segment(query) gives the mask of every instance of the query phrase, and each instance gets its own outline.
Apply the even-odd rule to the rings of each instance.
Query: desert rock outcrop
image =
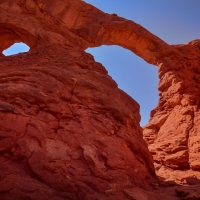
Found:
[[[96,15],[99,20],[105,17],[105,23],[111,23],[117,19],[124,27],[127,20],[114,16],[106,14],[81,1],[34,1],[28,0],[26,1],[0,1],[1,14],[0,23],[0,47],[1,51],[8,47],[15,42],[24,42],[30,46],[30,52],[8,57],[1,55],[0,92],[0,164],[0,192],[1,199],[97,199],[127,199],[134,195],[136,190],[139,196],[146,196],[141,189],[149,190],[153,184],[157,184],[152,157],[142,136],[142,130],[139,125],[140,117],[138,104],[124,92],[120,90],[102,65],[95,62],[92,56],[82,51],[90,46],[100,45],[105,42],[105,38],[97,37],[96,27],[84,31],[85,27],[90,27],[88,23],[93,23],[91,14]],[[91,37],[96,37],[96,41]],[[98,29],[102,26],[99,24]]]
[[[188,169],[199,170],[198,115],[199,97],[198,81],[199,51],[199,41],[194,41],[186,45],[171,46],[132,21],[113,15],[106,14],[94,7],[79,0],[0,0],[0,130],[0,199],[83,199],[87,200],[92,199],[160,199],[163,194],[162,189],[159,198],[151,187],[159,189],[153,164],[153,159],[159,165],[155,168],[160,170],[162,165],[175,169]],[[130,50],[148,62],[159,66],[159,70],[161,98],[157,107],[151,114],[151,120],[144,130],[144,137],[149,145],[150,153],[144,140],[140,125],[139,105],[125,93],[120,90],[101,64],[95,62],[92,56],[83,51],[89,47],[104,45],[119,45]],[[23,42],[30,46],[30,52],[8,57],[3,56],[1,52],[16,42]],[[195,186],[187,194],[178,188],[177,195],[197,195]],[[177,199],[173,190],[173,194],[169,192],[170,199]]]
[[[199,97],[200,93],[199,78],[200,56],[200,40],[196,40],[184,45],[172,46],[181,53],[181,57],[175,54],[169,57],[165,57],[158,62],[160,82],[158,88],[160,92],[160,97],[158,105],[151,113],[151,118],[148,125],[144,126],[144,137],[149,144],[149,148],[153,155],[158,168],[165,166],[175,169],[200,171],[200,146],[199,123],[199,118],[200,114],[199,109]]]
[[[0,150],[1,154],[0,159],[1,166],[0,171],[1,176],[0,189],[2,197],[9,195],[10,199],[30,197],[32,199],[80,199],[94,199],[95,196],[109,199],[117,196],[121,199],[125,198],[121,190],[135,186],[148,189],[151,182],[156,182],[152,159],[143,139],[141,129],[138,124],[140,119],[139,112],[139,105],[125,93],[118,89],[117,85],[107,73],[104,67],[100,64],[95,62],[91,56],[81,50],[70,48],[61,49],[49,46],[48,48],[33,50],[28,53],[21,54],[14,56],[1,58],[1,80],[0,91],[1,95],[0,108],[0,130],[1,145]],[[115,99],[111,98],[114,94]]]

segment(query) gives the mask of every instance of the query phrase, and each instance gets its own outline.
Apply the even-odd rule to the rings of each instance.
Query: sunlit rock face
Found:
[[[97,199],[163,199],[167,196],[171,199],[177,199],[173,190],[167,190],[153,191],[152,186],[159,190],[152,159],[156,164],[156,169],[160,169],[165,166],[175,169],[186,169],[199,170],[199,143],[198,124],[199,116],[198,112],[199,104],[198,71],[199,63],[199,41],[194,41],[187,45],[171,46],[132,21],[113,15],[106,14],[81,0],[2,0],[0,6],[0,122],[0,199],[84,199],[88,200]],[[139,105],[131,98],[117,87],[115,83],[101,64],[95,62],[92,56],[83,51],[89,47],[99,46],[104,44],[109,45],[115,44],[130,50],[151,64],[158,65],[160,81],[159,88],[161,92],[158,106],[151,114],[151,119],[149,123],[144,129],[144,141],[140,123]],[[16,42],[23,42],[30,47],[30,52],[6,57],[1,52]],[[151,153],[147,149],[148,142]],[[182,191],[178,190],[178,194],[182,195]]]

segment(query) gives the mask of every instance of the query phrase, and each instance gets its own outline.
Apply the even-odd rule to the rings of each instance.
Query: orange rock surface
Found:
[[[158,105],[151,113],[151,118],[148,124],[144,128],[144,139],[149,143],[149,148],[152,153],[158,170],[164,167],[168,167],[177,170],[188,170],[193,174],[199,174],[194,171],[200,171],[200,144],[199,123],[200,116],[199,107],[199,102],[200,88],[199,84],[200,50],[200,40],[195,40],[186,45],[177,45],[172,47],[180,52],[181,55],[174,54],[169,57],[161,59],[158,66],[159,68],[159,74],[160,82],[158,88],[160,91],[160,97]]]
[[[166,43],[139,25],[129,20],[113,15],[106,14],[94,7],[80,0],[0,0],[0,131],[0,199],[6,200],[17,199],[45,200],[78,199],[92,200],[97,199],[119,200],[130,199],[142,200],[167,198],[173,200],[181,198],[190,199],[199,199],[198,172],[200,170],[199,155],[198,113],[199,103],[198,73],[200,45],[198,40],[185,45],[170,46]],[[140,125],[139,105],[125,93],[120,90],[101,64],[95,62],[92,56],[84,52],[85,48],[103,45],[119,45],[130,50],[151,64],[158,65],[160,81],[159,85],[160,99],[157,107],[151,114],[151,120],[142,133]],[[23,42],[30,46],[30,52],[8,57],[3,56],[1,52],[16,42]],[[168,186],[174,186],[174,169],[189,170],[191,177],[181,177],[186,184],[193,185],[186,188],[179,186],[172,188],[162,188]],[[164,178],[169,175],[167,182],[156,177],[153,162],[153,158],[158,173]],[[142,135],[149,145],[150,153]],[[167,169],[173,170],[168,173]]]

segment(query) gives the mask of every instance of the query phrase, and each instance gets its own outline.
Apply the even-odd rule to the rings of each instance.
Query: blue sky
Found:
[[[103,11],[109,13],[115,13],[125,18],[132,20],[141,25],[151,32],[170,44],[184,44],[195,39],[200,39],[200,0],[132,0],[86,0],[84,1],[91,4]],[[148,121],[150,112],[156,105],[158,101],[158,93],[157,86],[158,82],[157,73],[157,67],[152,65],[148,64],[130,51],[117,46],[102,46],[97,48],[87,49],[87,52],[92,54],[97,62],[101,62],[106,68],[110,76],[117,82],[119,87],[135,99],[141,105],[141,125],[145,125]],[[14,54],[20,51],[27,51],[28,47],[23,47],[23,45],[18,45],[4,54],[7,55]]]

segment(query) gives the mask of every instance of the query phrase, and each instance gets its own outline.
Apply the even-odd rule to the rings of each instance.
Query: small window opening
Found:
[[[20,42],[22,43],[16,43],[11,46],[7,49],[2,52],[5,56],[7,56],[14,55],[19,53],[28,52],[30,48],[30,47],[26,45],[27,44]]]

